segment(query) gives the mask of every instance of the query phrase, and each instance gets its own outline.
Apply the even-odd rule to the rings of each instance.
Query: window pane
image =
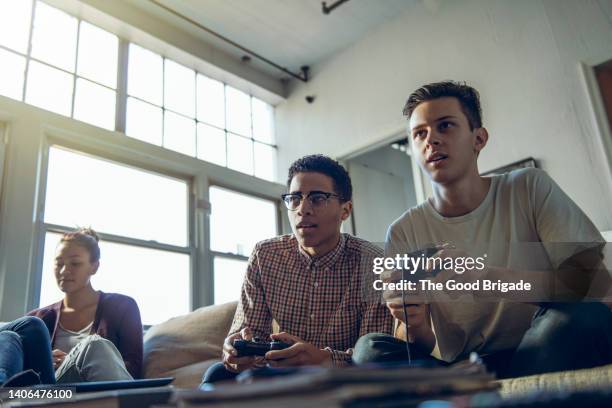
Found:
[[[195,117],[195,71],[181,65],[173,61],[166,59],[165,62],[164,95],[164,106],[167,108],[183,114],[190,117]]]
[[[197,128],[198,143],[197,144],[197,158],[226,167],[226,151],[225,132],[220,129],[200,123],[198,123]]]
[[[129,51],[128,76],[128,94],[135,96],[161,106],[162,102],[163,66],[162,57],[152,52],[134,44],[130,44]]]
[[[251,140],[234,134],[228,133],[228,138],[227,142],[228,150],[227,159],[229,168],[251,175],[253,174],[253,148]]]
[[[22,96],[24,80],[25,62],[25,58],[14,53],[1,49],[0,50],[0,67],[2,67],[2,73],[0,76],[0,94],[14,99],[21,100]]]
[[[257,242],[277,235],[277,213],[276,206],[273,201],[250,196],[214,186],[209,189],[211,208],[211,249],[220,252],[227,252],[245,256],[249,256]]]
[[[130,97],[128,97],[127,105],[126,134],[131,137],[156,145],[161,146],[162,142],[162,109],[155,106]]]
[[[254,148],[255,160],[254,158],[255,170],[255,176],[266,180],[273,181],[275,180],[275,175],[276,151],[273,147],[263,144],[259,143],[255,143]]]
[[[220,128],[225,128],[225,103],[224,84],[199,74],[197,76],[197,119]]]
[[[25,54],[27,53],[31,16],[32,0],[0,0],[0,44]]]
[[[28,74],[26,94],[26,102],[44,109],[68,116],[70,116],[71,110],[73,83],[73,77],[72,75],[59,70],[34,61],[30,61]]]
[[[116,92],[105,87],[93,83],[84,79],[77,78],[75,99],[74,118],[107,129],[114,130],[115,118]]]
[[[139,307],[143,324],[156,324],[176,316],[188,313],[190,309],[190,274],[189,255],[101,241],[100,246],[101,255],[99,271],[90,279],[94,289],[112,293],[120,293],[134,298]],[[45,240],[41,293],[39,305],[44,306],[54,303],[63,298],[63,293],[58,289],[55,281],[53,268],[55,252],[61,236],[55,233],[46,233]],[[166,301],[171,298],[171,302]]]
[[[251,112],[250,97],[246,94],[226,85],[226,101],[227,123],[227,127],[229,131],[250,137],[251,135]]]
[[[117,76],[118,44],[118,37],[104,30],[90,24],[81,20],[80,27],[78,61],[78,75],[82,76],[115,89],[116,88]]]
[[[102,232],[146,240],[151,240],[181,246],[187,246],[188,228],[188,186],[187,182],[129,167],[115,163],[51,147],[49,155],[49,161],[45,210],[45,222],[55,224],[71,226],[90,226]]]
[[[214,304],[220,304],[239,300],[241,291],[241,286],[247,267],[248,262],[235,259],[231,259],[220,257],[214,257]]]
[[[180,115],[167,111],[166,110],[164,120],[164,130],[163,147],[191,156],[195,156],[196,147],[195,138],[195,120],[186,118]]]
[[[58,9],[51,7],[37,0],[35,9],[33,34],[32,41],[32,56],[46,62],[68,71],[74,72],[77,40],[77,19]]]
[[[273,115],[274,111],[272,106],[256,98],[252,98],[253,124],[253,138],[260,141],[270,144],[274,143],[274,121]]]

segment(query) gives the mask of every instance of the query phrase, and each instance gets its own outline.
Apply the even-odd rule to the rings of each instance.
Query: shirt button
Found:
[[[311,319],[314,319],[315,318],[315,314],[313,312],[310,316]]]
[[[315,288],[318,287],[318,282],[314,282],[314,286]]]
[[[325,268],[325,272],[329,273],[330,272],[330,268]]]

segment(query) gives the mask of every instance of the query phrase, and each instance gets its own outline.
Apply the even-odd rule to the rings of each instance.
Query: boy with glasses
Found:
[[[223,362],[212,366],[204,376],[203,383],[210,383],[234,377],[243,370],[268,364],[273,367],[308,365],[344,366],[351,362],[352,348],[359,337],[370,332],[391,333],[393,322],[385,307],[370,289],[373,259],[382,255],[382,250],[371,243],[340,232],[342,222],[350,216],[352,209],[352,188],[349,175],[339,163],[323,155],[312,155],[301,158],[291,165],[287,181],[288,193],[283,195],[293,233],[263,241],[257,244],[250,258],[234,320],[223,347]],[[270,351],[263,357],[238,357],[232,342],[238,339],[250,340],[254,338],[279,341],[292,345],[284,350]],[[273,320],[278,324],[280,332],[273,335]]]

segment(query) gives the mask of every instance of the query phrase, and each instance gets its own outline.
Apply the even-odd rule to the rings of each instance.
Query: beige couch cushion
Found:
[[[204,307],[185,315],[173,318],[165,322],[152,327],[148,330],[144,338],[144,372],[146,378],[171,376],[176,378],[174,385],[182,387],[192,387],[198,384],[204,370],[215,361],[219,361],[222,350],[222,344],[229,330],[236,307],[237,301],[224,304]]]

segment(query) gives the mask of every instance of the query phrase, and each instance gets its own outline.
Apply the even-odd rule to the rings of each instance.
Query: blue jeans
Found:
[[[202,384],[212,384],[216,382],[230,380],[236,378],[239,374],[230,371],[225,368],[223,362],[217,362],[208,368],[204,374],[202,380]]]
[[[0,384],[4,383],[10,377],[22,371],[31,369],[38,373],[43,384],[55,384],[55,377],[52,360],[51,345],[48,329],[40,318],[27,316],[13,321],[0,327]]]
[[[516,349],[500,351],[483,357],[483,361],[489,370],[496,373],[499,378],[517,377],[543,373],[594,367],[612,363],[612,313],[606,305],[599,303],[585,303],[570,303],[552,304],[540,308],[535,314],[529,328]],[[380,333],[371,333],[361,337],[356,344],[352,360],[357,363],[405,361],[407,357],[405,342],[388,335]]]

